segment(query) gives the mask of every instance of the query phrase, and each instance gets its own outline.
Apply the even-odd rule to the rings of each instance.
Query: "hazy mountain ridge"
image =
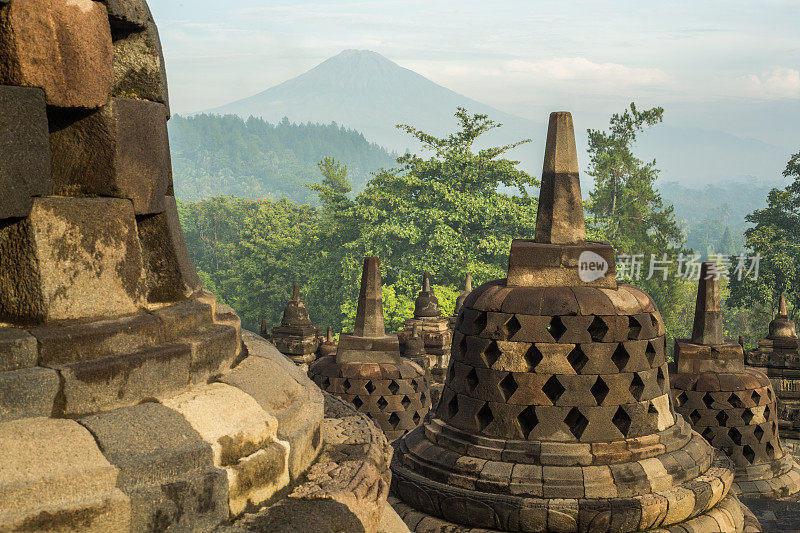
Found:
[[[316,203],[316,194],[303,185],[320,182],[321,176],[316,164],[325,157],[332,156],[348,166],[348,175],[355,189],[362,188],[377,168],[394,165],[396,156],[376,144],[368,142],[361,133],[335,124],[295,124],[285,120],[273,125],[255,117],[245,121],[236,115],[221,116],[200,114],[189,117],[174,116],[169,125],[176,194],[183,200],[194,201],[216,196],[235,196],[252,199],[269,198],[275,200],[285,197],[297,203]]]
[[[486,113],[494,120],[504,124],[503,128],[486,136],[486,143],[500,145],[532,137],[534,141],[508,154],[520,160],[524,169],[536,175],[540,172],[544,145],[546,116],[539,122],[518,117],[454,92],[372,51],[346,50],[303,74],[253,96],[210,110],[215,113],[235,113],[245,118],[253,114],[275,123],[286,115],[291,121],[325,123],[334,121],[362,132],[367,139],[398,152],[419,148],[416,141],[394,127],[399,123],[405,123],[437,135],[447,134],[455,129],[453,114],[457,106],[464,106],[471,112]],[[711,183],[754,176],[760,179],[777,178],[790,155],[786,150],[758,140],[739,137],[720,131],[674,126],[669,123],[669,107],[666,105],[666,122],[647,131],[640,136],[639,149],[644,159],[657,159],[664,179],[691,185]],[[580,117],[576,117],[579,158],[585,169],[586,132],[581,128]]]

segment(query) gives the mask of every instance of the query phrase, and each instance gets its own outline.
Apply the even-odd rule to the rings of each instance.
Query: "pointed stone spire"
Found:
[[[380,268],[380,260],[376,257],[366,257],[364,260],[357,312],[353,335],[363,337],[385,337],[385,326],[382,307],[382,282]]]
[[[267,333],[267,325],[266,320],[262,319],[260,326],[260,332],[262,335],[266,335]]]
[[[464,302],[473,289],[472,286],[472,277],[471,273],[467,273],[465,280],[464,289],[459,295],[456,300],[453,315],[457,317],[462,307]]]
[[[692,338],[692,343],[702,345],[720,345],[724,343],[720,302],[719,282],[716,278],[717,267],[714,263],[704,262],[701,266],[701,270],[698,288]]]
[[[425,272],[423,276],[423,286],[421,291],[415,301],[414,318],[432,317],[437,317],[441,316],[441,312],[438,300],[431,289],[429,273]]]
[[[788,316],[787,309],[785,294],[781,293],[779,300],[779,306],[778,315],[784,316]]]
[[[332,329],[329,325],[327,328],[326,338],[326,342],[329,343],[333,343],[334,340],[332,332]]]
[[[585,224],[579,177],[577,154],[572,117],[569,112],[553,112],[550,116],[542,175],[536,226],[535,241],[539,243],[556,244],[575,244],[586,241]]]
[[[296,301],[300,299],[299,292],[299,285],[295,282],[293,286],[293,291],[292,300]]]

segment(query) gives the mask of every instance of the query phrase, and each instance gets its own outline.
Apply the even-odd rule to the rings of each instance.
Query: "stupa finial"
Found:
[[[385,336],[385,326],[382,307],[382,283],[379,257],[366,257],[363,264],[362,277],[355,324],[353,335],[363,337],[380,337]]]
[[[785,294],[783,292],[780,296],[779,301],[779,306],[778,315],[784,316],[788,316],[787,309]]]
[[[708,262],[702,263],[698,288],[692,337],[692,343],[703,345],[720,345],[724,343],[720,302],[719,283],[716,274],[716,264]]]
[[[292,296],[292,300],[298,300],[300,299],[299,292],[299,285],[296,283],[294,283],[293,288]]]
[[[471,273],[467,273],[466,275],[464,289],[465,292],[470,292],[473,290],[472,283],[472,277]]]
[[[586,240],[585,224],[579,177],[577,154],[572,117],[569,112],[553,112],[550,116],[542,175],[536,226],[535,241],[539,243],[558,244],[575,244]]]

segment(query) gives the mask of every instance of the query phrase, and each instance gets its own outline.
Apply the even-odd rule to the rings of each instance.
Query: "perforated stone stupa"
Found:
[[[779,297],[779,309],[774,319],[770,322],[767,337],[759,341],[758,348],[747,353],[747,365],[760,368],[769,378],[778,399],[778,421],[782,444],[791,451],[796,460],[800,459],[800,355],[798,339],[794,321],[788,316],[785,295]]]
[[[320,388],[338,396],[353,404],[358,410],[369,415],[392,441],[419,425],[431,407],[430,392],[423,368],[401,357],[398,336],[385,333],[382,304],[380,263],[377,257],[366,257],[364,263],[354,333],[340,335],[336,356],[321,357],[309,368],[309,374]]]
[[[515,240],[512,244],[507,278],[482,284],[467,297],[460,312],[443,396],[430,420],[395,443],[395,456],[392,462],[394,505],[411,529],[465,531],[475,528],[493,531],[640,531],[653,529],[685,532],[743,531],[743,508],[730,491],[734,472],[730,460],[714,449],[672,410],[664,348],[664,325],[649,295],[629,285],[618,285],[614,273],[614,249],[607,243],[586,241],[572,119],[568,112],[550,115],[535,240]],[[592,279],[582,281],[581,256],[589,251],[595,265],[604,262],[607,270],[595,270]]]
[[[293,287],[292,298],[287,302],[280,325],[273,328],[269,338],[281,352],[297,364],[310,363],[316,359],[316,352],[320,344],[319,329],[312,324],[309,312],[304,302],[300,299],[299,286],[295,283]],[[266,333],[262,331],[262,337]]]
[[[385,510],[388,491],[388,446],[382,434],[354,410],[330,404],[304,373],[257,335],[241,330],[237,314],[203,290],[183,240],[173,190],[167,130],[169,112],[164,64],[155,23],[144,0],[0,0],[0,531],[221,531],[245,513],[258,515],[235,530],[300,531],[310,523],[304,516],[320,517],[341,530],[375,532]]]
[[[743,497],[780,498],[800,492],[800,469],[790,454],[785,452],[778,437],[777,408],[775,395],[768,378],[761,371],[745,367],[743,350],[739,342],[724,339],[718,281],[713,263],[702,263],[692,335],[691,339],[675,341],[675,367],[671,377],[673,399],[677,410],[709,442],[729,455],[736,465],[734,492]]]

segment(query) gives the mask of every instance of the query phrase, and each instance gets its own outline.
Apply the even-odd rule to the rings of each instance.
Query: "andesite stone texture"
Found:
[[[800,461],[800,349],[794,321],[788,316],[785,295],[780,295],[779,300],[779,309],[769,326],[767,337],[759,341],[758,348],[747,353],[747,364],[764,372],[769,378],[777,397],[777,415],[782,444],[791,451],[796,460]]]
[[[316,352],[320,344],[319,329],[312,324],[309,312],[304,302],[300,299],[299,286],[294,284],[291,298],[285,307],[281,323],[272,329],[271,335],[266,335],[266,331],[261,334],[271,340],[279,350],[297,364],[310,363],[316,359]]]
[[[41,89],[7,86],[0,85],[0,107],[3,111],[0,115],[0,179],[0,221],[10,218],[26,217],[30,212],[32,197],[50,195],[52,188],[50,172],[48,126],[44,93]]]
[[[617,285],[613,270],[614,252],[610,245],[586,242],[572,121],[568,113],[551,114],[535,240],[513,242],[507,279],[485,282],[467,297],[459,314],[444,391],[435,413],[421,426],[394,443],[392,492],[399,499],[395,507],[413,531],[681,531],[744,531],[744,511],[731,490],[734,469],[728,457],[712,448],[671,408],[663,322],[649,295],[629,285]],[[610,270],[600,278],[584,282],[580,279],[578,259],[585,251],[595,251],[607,260]]]
[[[309,375],[320,388],[338,396],[353,404],[357,409],[369,415],[392,441],[419,425],[431,407],[431,396],[424,370],[418,365],[401,357],[398,335],[386,335],[382,307],[380,263],[377,257],[366,257],[364,261],[354,332],[350,335],[340,335],[336,356],[321,357],[309,367]]]
[[[788,497],[800,492],[800,468],[789,453],[785,451],[778,436],[777,407],[776,398],[769,380],[761,371],[744,367],[744,354],[740,343],[724,339],[723,332],[718,279],[714,263],[703,263],[701,268],[692,340],[675,340],[675,366],[671,375],[672,393],[676,410],[709,442],[726,453],[736,465],[733,491],[744,497],[777,498]]]
[[[113,81],[112,60],[112,43],[108,15],[103,5],[92,0],[10,0],[6,5],[0,5],[0,84],[43,88],[48,106],[94,109],[104,105],[108,100]]]
[[[148,101],[123,98],[112,98],[108,105],[89,113],[72,111],[52,112],[50,116],[51,163],[54,193],[66,196],[109,196],[132,200],[136,216],[160,213],[165,210],[164,198],[172,184],[171,164],[166,121],[167,115],[164,105]]]
[[[0,365],[0,531],[225,531],[243,514],[289,508],[297,518],[316,513],[335,501],[335,513],[316,517],[323,524],[342,519],[364,533],[376,533],[387,510],[389,451],[378,429],[349,406],[326,414],[323,395],[306,374],[260,336],[243,330],[235,312],[203,290],[183,239],[172,184],[167,131],[167,88],[157,31],[145,0],[0,0]],[[296,531],[301,520],[278,521],[264,531]]]

